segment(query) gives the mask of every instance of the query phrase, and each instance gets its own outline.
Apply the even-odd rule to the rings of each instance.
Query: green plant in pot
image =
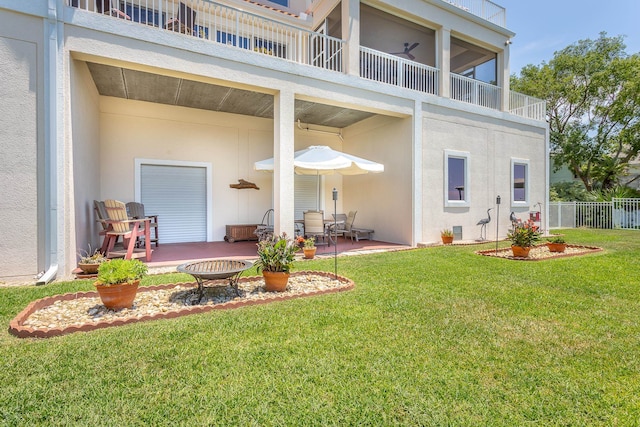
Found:
[[[450,244],[453,242],[454,236],[453,231],[450,229],[445,229],[441,231],[441,237],[443,244]]]
[[[257,267],[258,272],[262,272],[265,282],[265,289],[268,291],[276,291],[281,292],[285,290],[288,282],[290,272],[293,267],[295,255],[299,248],[295,242],[287,237],[285,232],[282,235],[263,240],[258,243],[258,259],[255,264]]]
[[[514,257],[528,257],[530,249],[540,240],[540,233],[537,226],[531,221],[527,221],[523,223],[519,223],[508,233],[507,237],[511,242],[512,251]]]
[[[566,242],[564,238],[560,236],[555,236],[555,237],[547,241],[547,246],[550,252],[554,252],[561,253],[565,252],[566,248]]]
[[[83,251],[79,252],[80,258],[78,262],[78,267],[82,270],[84,274],[96,274],[100,265],[104,262],[109,260],[97,249],[91,253],[91,247],[89,244],[89,251]]]
[[[143,277],[147,274],[147,265],[136,259],[114,259],[106,263],[101,264],[98,270],[97,280],[94,284],[99,294],[104,305],[108,308],[114,310],[118,310],[124,308],[131,308],[136,295],[140,280]]]

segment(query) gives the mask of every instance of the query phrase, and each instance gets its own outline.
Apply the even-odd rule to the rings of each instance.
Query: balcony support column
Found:
[[[436,35],[437,50],[436,53],[436,67],[440,70],[440,74],[438,84],[438,94],[443,97],[450,98],[451,94],[450,71],[450,65],[451,55],[450,51],[451,43],[451,29],[443,27],[437,30]]]
[[[342,0],[341,4],[342,24],[342,38],[346,41],[344,47],[344,57],[345,68],[344,72],[351,75],[360,76],[360,70],[359,48],[360,44],[360,0]]]
[[[294,224],[294,127],[295,96],[292,90],[282,90],[274,96],[274,143],[273,147],[274,157],[274,190],[273,194],[274,200],[274,233],[278,235],[284,232],[291,237],[295,235]]]
[[[504,50],[497,54],[497,85],[501,88],[500,111],[509,111],[510,107],[510,78],[509,55],[510,44],[506,44]]]

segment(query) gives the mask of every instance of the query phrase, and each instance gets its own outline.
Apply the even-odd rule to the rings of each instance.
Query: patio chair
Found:
[[[258,241],[266,240],[273,236],[274,228],[273,221],[274,209],[268,209],[263,216],[261,223],[256,226],[255,234],[258,238]]]
[[[127,210],[130,218],[134,219],[138,219],[149,218],[150,220],[149,225],[154,232],[153,236],[150,240],[153,244],[154,242],[157,248],[159,243],[158,234],[158,215],[145,215],[144,205],[142,203],[134,202],[128,202],[126,205]]]
[[[346,237],[350,237],[353,244],[354,238],[356,242],[362,239],[368,239],[370,240],[375,230],[368,228],[354,227],[355,216],[358,211],[349,211],[349,217],[345,226],[348,222],[349,226],[349,230],[345,230],[344,235]]]
[[[304,223],[304,233],[307,238],[311,237],[315,237],[316,244],[326,244],[328,243],[326,239],[327,235],[327,230],[324,223],[324,215],[323,211],[306,211],[303,213]],[[322,243],[318,243],[320,238],[322,239]]]
[[[112,16],[127,20],[131,20],[130,16],[126,14],[117,7],[121,2],[114,0],[96,0],[96,9],[99,13],[108,14]]]
[[[348,215],[344,214],[340,214],[332,215],[337,222],[337,227],[334,227],[334,224],[329,224],[329,233],[330,238],[340,236],[346,237],[351,231],[355,218],[357,211],[350,211]]]
[[[151,251],[149,218],[137,219],[129,219],[125,203],[115,200],[106,200],[104,202],[108,217],[107,222],[111,228],[106,232],[106,254],[107,258],[120,257],[124,256],[125,259],[144,256],[147,262],[151,261]],[[114,244],[118,237],[122,237],[126,251],[114,251]],[[144,237],[144,244],[145,248],[144,252],[139,251],[135,251],[135,245],[138,237]]]
[[[177,18],[169,19],[165,26],[165,29],[186,34],[192,34],[196,17],[196,13],[189,7],[184,3],[180,2],[178,12]]]
[[[98,233],[99,236],[103,236],[103,242],[100,250],[102,254],[106,254],[107,245],[107,241],[106,234],[110,227],[108,220],[108,216],[105,205],[104,201],[94,200],[94,209],[96,216],[96,222],[100,223],[101,229]],[[117,238],[115,243],[113,244],[117,243]]]

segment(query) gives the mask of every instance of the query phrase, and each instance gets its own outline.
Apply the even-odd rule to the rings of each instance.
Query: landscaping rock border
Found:
[[[94,321],[77,322],[66,326],[58,326],[54,323],[45,327],[32,327],[27,324],[29,317],[38,311],[54,305],[81,299],[99,299],[97,291],[69,293],[47,297],[32,302],[10,322],[9,332],[20,338],[48,338],[82,331],[86,332],[104,328],[151,320],[175,318],[192,314],[204,313],[213,310],[231,309],[299,298],[344,291],[355,288],[354,282],[347,278],[327,272],[313,271],[291,273],[290,281],[295,285],[288,287],[287,291],[280,293],[265,292],[259,285],[254,287],[252,294],[233,298],[224,296],[221,300],[226,302],[217,302],[215,298],[207,298],[200,304],[171,309],[162,308],[152,313],[136,313],[136,306],[116,312],[108,310],[102,306],[95,305],[89,310],[95,313],[108,311],[111,316],[107,319],[98,319]],[[174,295],[180,293],[181,302],[188,304],[193,302],[191,296],[196,294],[197,284],[193,282],[140,287],[137,295],[175,289]],[[263,281],[261,276],[240,277],[239,286],[259,281]],[[305,288],[304,282],[323,282]],[[223,292],[230,291],[230,287],[222,283]],[[204,288],[210,290],[209,285]]]
[[[475,253],[480,255],[520,261],[541,261],[551,259],[579,256],[602,251],[603,249],[598,247],[567,244],[567,247],[564,253],[550,252],[545,244],[532,246],[529,257],[513,257],[511,248],[502,248],[497,250],[493,249],[478,251]]]

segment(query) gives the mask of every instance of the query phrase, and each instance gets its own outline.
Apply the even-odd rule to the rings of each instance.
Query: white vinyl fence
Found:
[[[609,202],[551,202],[549,205],[549,228],[573,228],[582,227],[604,229],[640,229],[640,199],[622,199],[616,198]]]

